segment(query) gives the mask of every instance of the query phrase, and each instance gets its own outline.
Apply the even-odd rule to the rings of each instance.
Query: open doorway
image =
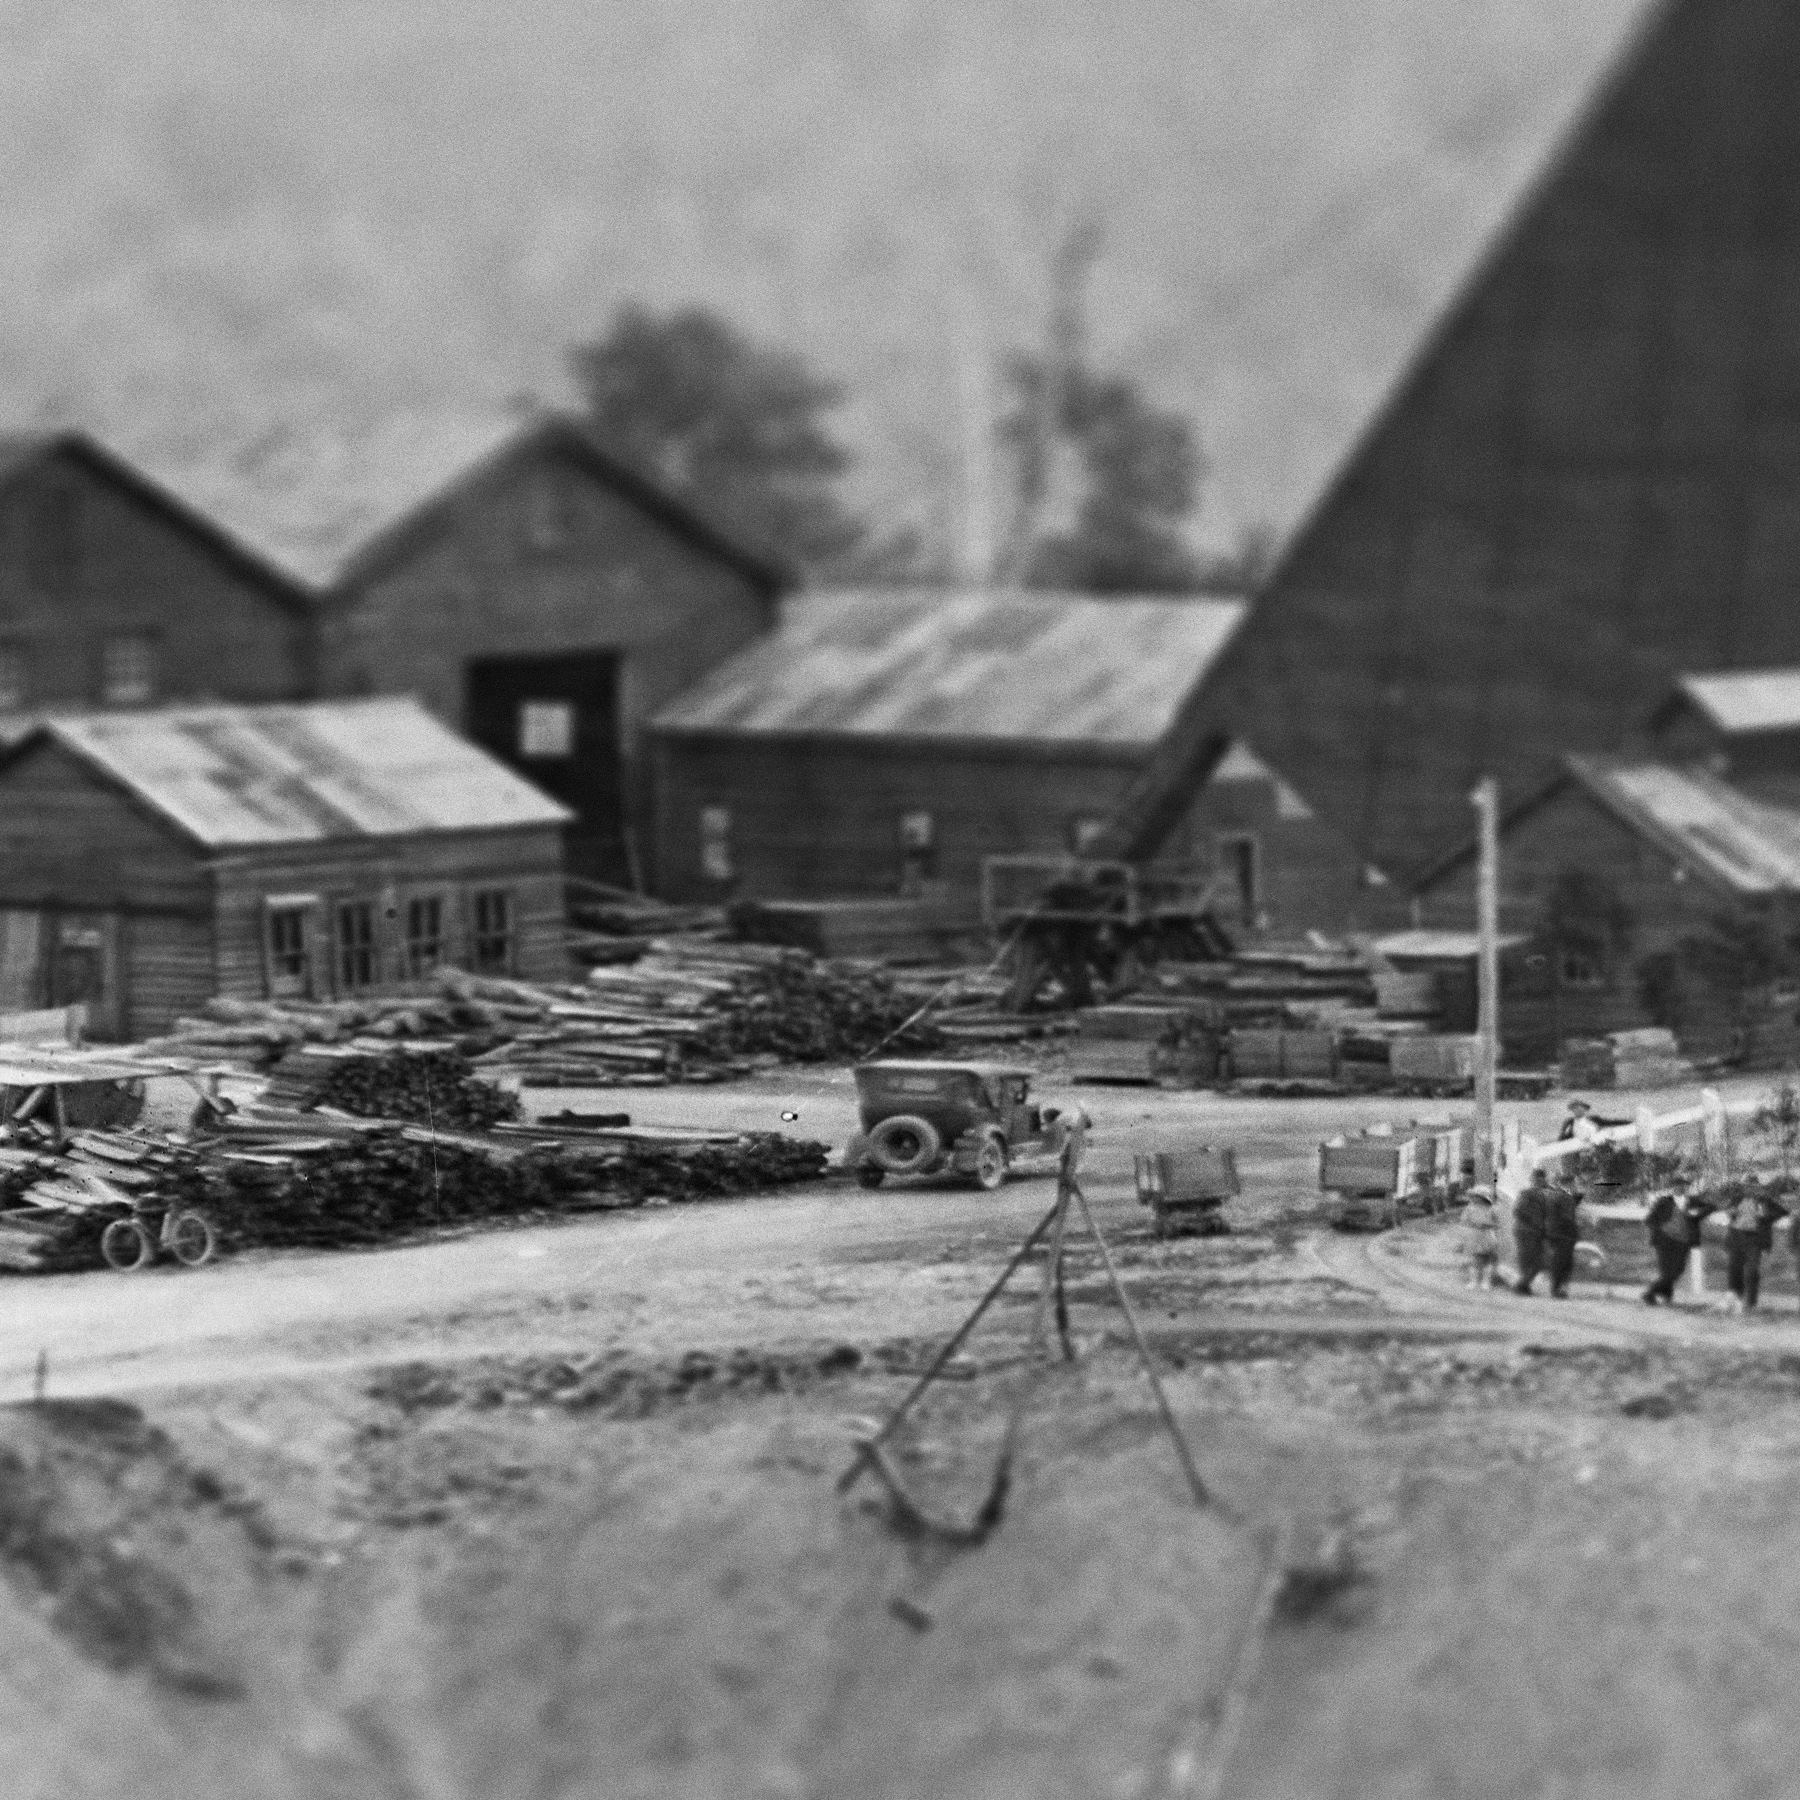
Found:
[[[633,884],[633,861],[627,847],[618,697],[618,657],[608,650],[549,655],[482,658],[468,662],[465,673],[465,725],[469,736],[577,815],[565,838],[568,871],[623,886]]]

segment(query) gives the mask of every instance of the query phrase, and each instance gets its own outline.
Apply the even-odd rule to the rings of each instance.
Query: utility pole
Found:
[[[1478,882],[1477,905],[1478,955],[1478,1038],[1475,1075],[1476,1118],[1475,1135],[1476,1181],[1491,1185],[1496,1175],[1494,1110],[1498,1053],[1499,973],[1498,962],[1498,783],[1491,777],[1484,777],[1471,797],[1478,816]]]

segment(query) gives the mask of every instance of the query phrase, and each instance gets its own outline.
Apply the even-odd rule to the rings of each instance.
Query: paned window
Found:
[[[475,890],[471,897],[471,954],[474,970],[486,973],[507,973],[513,967],[513,948],[514,909],[511,891],[504,889]]]
[[[574,754],[575,722],[575,707],[570,701],[549,699],[528,699],[520,703],[518,717],[518,753],[521,757],[543,759],[567,759]]]
[[[729,881],[734,875],[731,814],[729,808],[717,804],[701,807],[699,817],[701,870],[706,878],[716,881]]]
[[[373,987],[378,980],[379,966],[374,903],[366,899],[339,902],[336,912],[338,983],[341,992],[352,992]]]
[[[903,893],[915,894],[936,875],[937,859],[934,818],[929,811],[917,810],[903,813],[898,824],[902,858],[901,883]]]
[[[1258,910],[1260,895],[1258,844],[1252,835],[1224,835],[1217,840],[1218,866],[1230,885],[1231,895],[1239,909],[1239,916],[1246,922],[1254,920]]]
[[[443,953],[443,926],[444,904],[441,896],[416,896],[408,901],[406,912],[406,963],[408,976],[416,980],[428,976],[441,966]]]
[[[1088,856],[1099,841],[1106,828],[1106,819],[1094,816],[1080,816],[1071,821],[1069,831],[1069,847],[1076,856]]]
[[[301,905],[270,905],[266,917],[268,984],[271,997],[306,997],[310,992],[311,956],[308,932],[308,907]]]
[[[109,636],[102,644],[100,695],[103,704],[111,706],[145,705],[156,698],[156,660],[154,639],[148,633],[126,633]]]

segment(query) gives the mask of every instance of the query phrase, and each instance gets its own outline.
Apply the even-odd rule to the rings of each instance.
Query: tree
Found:
[[[569,358],[595,437],[617,456],[754,546],[769,550],[811,571],[842,572],[864,556],[893,562],[903,546],[869,546],[866,525],[846,507],[836,489],[852,459],[824,421],[845,399],[841,385],[814,372],[799,354],[754,344],[718,315],[693,306],[661,316],[629,303],[620,310],[606,336],[572,350]]]
[[[1017,462],[1020,504],[1011,563],[1014,575],[1026,586],[1104,592],[1190,592],[1207,584],[1205,574],[1178,529],[1197,504],[1204,462],[1188,420],[1150,405],[1128,378],[1098,375],[1080,365],[1057,369],[1051,359],[1021,356],[1008,371],[1015,401],[1000,429]],[[1043,521],[1061,512],[1062,528],[1044,529]],[[1059,445],[1075,453],[1058,464]]]

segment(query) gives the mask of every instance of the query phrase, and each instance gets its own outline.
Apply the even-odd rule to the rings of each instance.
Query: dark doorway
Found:
[[[465,718],[469,736],[578,815],[566,838],[569,872],[620,885],[631,885],[619,740],[617,656],[610,652],[579,652],[560,655],[477,659],[466,665]]]

